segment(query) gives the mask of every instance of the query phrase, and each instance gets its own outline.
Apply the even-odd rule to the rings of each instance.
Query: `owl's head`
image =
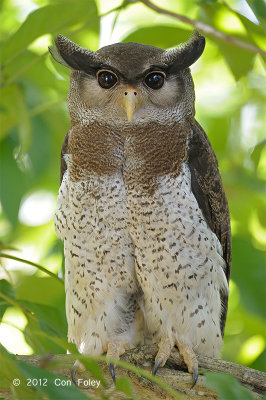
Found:
[[[54,59],[72,70],[70,82],[69,99],[69,111],[73,123],[77,122],[85,125],[95,120],[99,122],[114,124],[141,123],[155,121],[164,123],[184,120],[194,115],[194,87],[189,68],[201,55],[205,46],[205,39],[197,32],[193,32],[188,41],[183,45],[168,51],[153,46],[136,43],[118,43],[104,47],[95,52],[82,48],[60,34],[55,40],[56,48],[49,49]]]

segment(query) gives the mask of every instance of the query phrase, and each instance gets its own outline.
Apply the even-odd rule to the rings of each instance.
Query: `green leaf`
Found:
[[[264,371],[266,370],[266,349],[264,349],[264,350],[260,355],[249,367],[255,369],[259,370]],[[265,395],[266,397],[266,392]]]
[[[4,87],[12,82],[23,73],[30,67],[32,68],[34,66],[43,59],[43,56],[27,50],[26,50],[18,56],[11,62],[7,65],[3,66],[2,71],[2,73],[0,77],[1,86]],[[43,63],[43,68],[44,70],[45,66]]]
[[[167,49],[167,48],[176,46],[180,43],[185,41],[190,37],[191,30],[188,30],[180,28],[168,26],[158,25],[155,30],[154,27],[146,27],[140,28],[123,38],[123,42],[138,42],[144,44],[148,44]]]
[[[61,33],[66,28],[68,29],[72,26],[84,22],[88,22],[97,17],[97,10],[94,1],[80,0],[65,0],[64,3],[51,4],[37,9],[28,15],[24,23],[19,28],[2,46],[2,62],[6,62],[13,58],[22,51],[32,42],[39,37],[48,33],[54,34]]]
[[[264,254],[252,246],[249,240],[245,237],[235,236],[232,241],[233,256],[232,269],[232,278],[237,284],[240,290],[242,302],[251,313],[259,315],[261,318],[265,318],[265,289],[266,273],[265,268],[266,258]]]
[[[0,168],[1,172],[0,187],[0,198],[4,212],[14,228],[16,226],[17,222],[19,208],[21,200],[23,195],[29,187],[29,180],[27,176],[22,172],[14,158],[13,152],[16,145],[10,137],[6,137],[1,143],[0,150]]]
[[[41,344],[41,346],[46,348],[48,350],[44,351],[39,351],[39,349],[38,348],[38,353],[45,354],[49,353],[62,354],[60,353],[65,354],[69,349],[69,345],[68,341],[66,337],[61,338],[63,337],[54,336],[45,332],[42,330],[40,330],[40,327],[36,325],[37,326],[36,331],[33,325],[32,327],[31,325],[30,332],[28,328],[28,335],[31,334],[31,340],[35,341],[34,342],[34,346],[37,347]]]
[[[220,158],[219,155],[223,156],[227,145],[230,127],[229,118],[227,114],[226,119],[223,114],[220,116],[215,116],[213,111],[211,118],[206,119],[207,123],[204,126],[210,140],[213,148],[218,159]]]
[[[65,293],[64,286],[61,282],[56,279],[47,277],[42,277],[34,275],[22,275],[18,281],[15,286],[17,294],[17,299],[24,300],[53,307],[56,305],[57,310],[65,315]],[[46,294],[49,293],[49,296]]]
[[[1,137],[4,137],[13,126],[17,124],[17,129],[20,145],[20,152],[22,153],[26,152],[31,142],[31,124],[25,99],[25,95],[24,91],[22,87],[17,85],[12,85],[12,86],[3,91],[1,101],[6,111],[2,113],[1,120]]]
[[[214,38],[210,38],[216,43],[225,59],[233,74],[236,80],[239,80],[243,76],[247,75],[247,74],[253,67],[255,58],[255,54],[236,46],[229,43],[226,43],[218,39]],[[237,37],[241,40],[243,40],[242,36]],[[238,35],[234,35],[235,37]]]
[[[43,329],[43,324],[40,324],[39,321],[34,319],[35,318],[30,318],[24,332],[25,339],[30,346],[32,347],[34,354],[46,354],[50,353],[57,354],[64,354],[67,349],[67,345],[63,338],[56,335],[50,331],[49,333],[47,329]]]
[[[211,35],[206,35],[209,39],[215,42],[226,61],[234,76],[237,81],[243,76],[247,75],[247,74],[253,67],[255,57],[254,53],[232,44],[230,42],[226,42]],[[202,4],[200,11],[200,19],[204,22],[211,26],[220,31],[222,30],[219,23],[221,16],[238,18],[239,20],[239,15],[230,9],[225,5],[216,3],[212,5],[208,4]],[[255,45],[253,41],[249,34],[236,34],[232,32],[225,31],[225,33],[244,42]]]
[[[220,374],[209,372],[204,373],[205,377],[206,384],[217,392],[219,396],[219,400],[233,400],[237,399],[246,400],[253,400],[253,396],[242,386],[237,379],[230,375],[224,374]]]
[[[263,48],[263,43],[264,45],[264,51],[265,49],[265,31],[261,26],[256,24],[241,14],[234,11],[232,11],[239,19],[242,23],[246,30],[248,37],[250,37],[250,43],[252,43],[258,46]]]
[[[266,5],[264,1],[265,0],[247,0],[247,2],[257,18],[260,21],[266,31]]]
[[[132,397],[132,398],[136,398],[136,396],[133,391],[132,385],[130,379],[126,377],[121,377],[117,379],[115,383],[116,389],[119,391],[121,391],[126,394]]]
[[[255,146],[251,154],[251,157],[255,164],[257,166],[260,160],[262,152],[266,149],[266,139],[264,139]]]
[[[215,3],[219,0],[199,0],[199,4],[210,4]]]
[[[45,172],[48,164],[52,162],[52,156],[53,152],[52,145],[52,133],[46,121],[41,114],[33,118],[32,121],[33,132],[32,139],[32,144],[28,152],[29,157],[31,161],[32,172],[34,179],[38,180]]]
[[[12,397],[19,400],[25,400],[23,399],[33,400],[37,400],[41,398],[31,388],[27,386],[26,381],[18,366],[18,363],[14,355],[10,354],[0,343],[0,364],[3,368],[0,368],[0,390],[4,390],[7,391],[11,389],[13,395]],[[13,385],[14,378],[20,385]]]
[[[67,332],[67,325],[65,316],[62,315],[58,309],[53,307],[42,304],[37,303],[30,301],[21,300],[17,300],[20,305],[34,313],[40,324],[41,329],[48,333],[57,335],[61,337],[65,337]]]
[[[15,292],[13,288],[7,280],[3,279],[1,279],[0,282],[0,293],[1,293],[13,299],[15,296]],[[8,306],[10,306],[11,305],[4,300],[5,299],[0,298],[0,320],[1,320]]]

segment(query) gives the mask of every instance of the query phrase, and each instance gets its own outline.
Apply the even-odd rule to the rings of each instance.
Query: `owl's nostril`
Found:
[[[133,92],[135,96],[137,96],[137,92],[135,91]],[[123,93],[125,94],[126,97],[128,94],[128,92]]]

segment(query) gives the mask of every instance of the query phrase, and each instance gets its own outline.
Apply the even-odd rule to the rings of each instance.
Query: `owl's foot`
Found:
[[[163,340],[162,338],[158,346],[159,348],[159,350],[157,354],[155,359],[155,363],[154,368],[152,374],[154,375],[156,374],[158,369],[160,366],[163,367],[169,357],[173,346],[169,339]]]
[[[188,372],[192,373],[193,375],[193,381],[191,389],[192,388],[193,388],[197,381],[198,377],[198,362],[195,353],[190,345],[186,343],[178,342],[175,344],[177,344],[179,351],[180,354],[183,358],[188,368]]]
[[[116,379],[115,374],[114,368],[115,370],[115,366],[113,363],[109,363],[108,360],[110,359],[119,360],[120,356],[121,355],[125,352],[125,348],[124,345],[117,343],[109,343],[107,352],[106,357],[109,368],[110,373],[112,378],[115,383]]]
[[[188,372],[193,373],[193,378],[192,389],[197,382],[198,376],[198,362],[195,354],[191,346],[188,344],[180,342],[175,342],[178,347],[180,355],[182,356],[188,368]],[[158,344],[159,350],[155,359],[155,363],[154,368],[152,374],[155,375],[159,367],[163,367],[170,355],[173,345],[169,339],[161,339],[159,346]]]

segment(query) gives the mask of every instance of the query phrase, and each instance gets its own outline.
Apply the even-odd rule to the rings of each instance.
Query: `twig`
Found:
[[[60,283],[64,284],[64,281],[55,274],[38,264],[31,261],[13,256],[8,254],[2,253],[0,253],[0,258],[5,258],[14,260],[20,262],[25,263],[31,265],[54,278],[61,282]]]
[[[151,9],[158,13],[170,16],[183,22],[189,24],[193,26],[200,31],[204,33],[215,37],[221,40],[256,54],[258,53],[264,57],[266,57],[266,52],[258,47],[251,44],[247,43],[232,36],[221,32],[210,26],[200,21],[195,20],[189,18],[185,16],[159,7],[152,3],[148,0],[139,0],[139,1]]]

